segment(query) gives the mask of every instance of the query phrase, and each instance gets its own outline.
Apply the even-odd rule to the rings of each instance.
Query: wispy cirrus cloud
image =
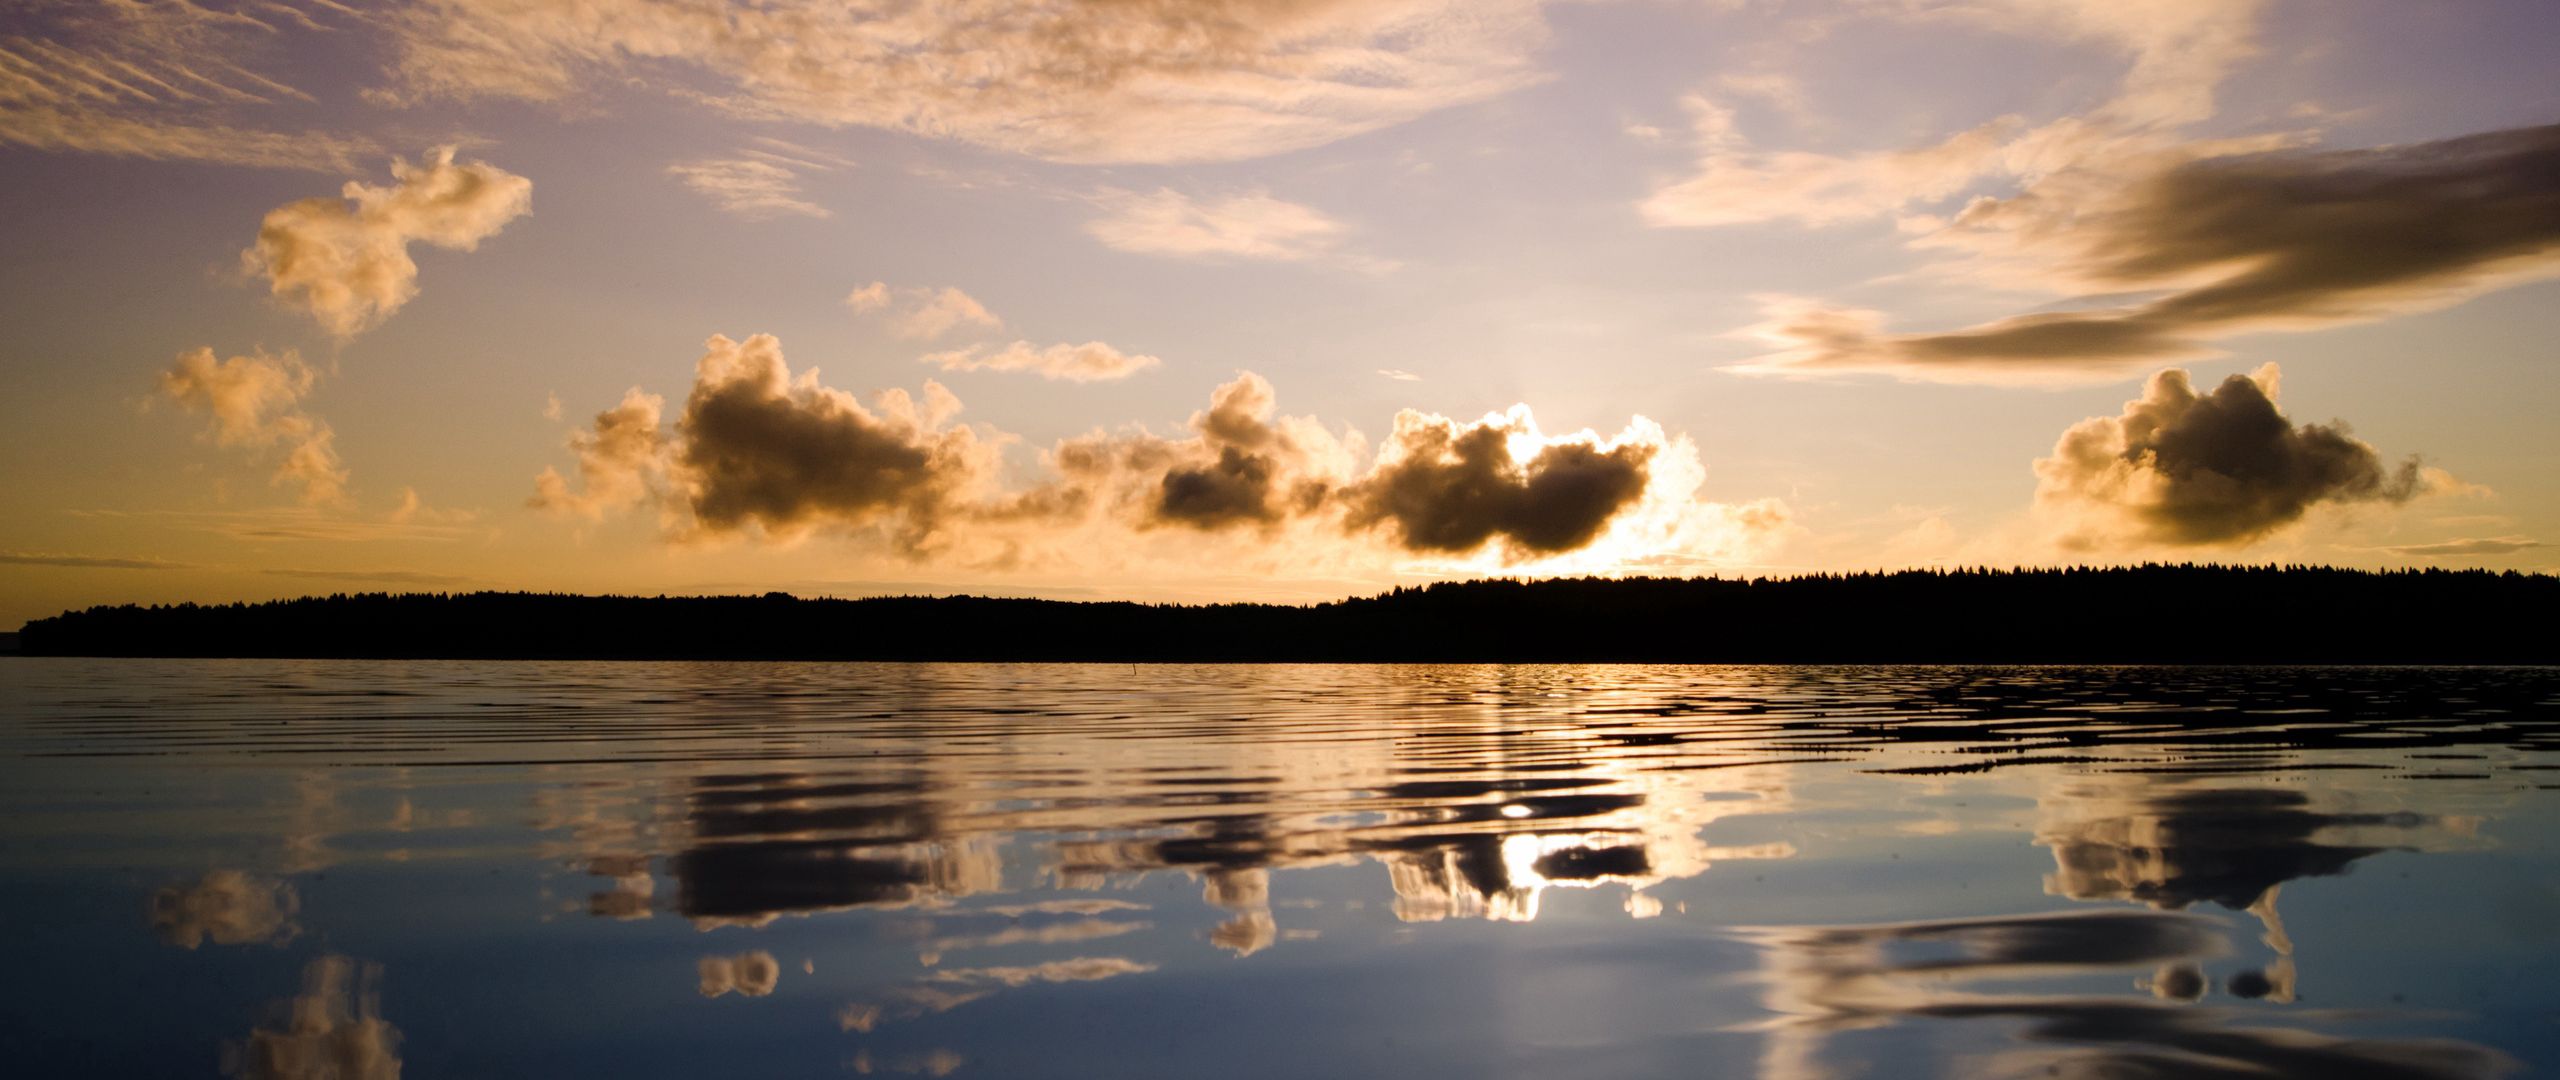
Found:
[[[347,569],[269,568],[256,571],[263,575],[305,580],[358,582],[425,587],[444,587],[468,584],[478,579],[466,576],[393,569]]]
[[[83,0],[25,0],[11,9],[10,35],[0,38],[0,143],[41,151],[342,172],[378,150],[368,137],[313,130],[287,131],[259,125],[279,105],[309,104],[313,96],[258,69],[280,50],[278,41],[353,24],[356,13],[328,0],[285,0],[234,7],[189,3],[96,3]]]
[[[2113,96],[2085,112],[2037,123],[2017,114],[1991,118],[1921,145],[1850,153],[1765,148],[1744,135],[1733,100],[1757,98],[1804,127],[1810,116],[1800,81],[1787,72],[1766,69],[1726,73],[1714,89],[1685,98],[1699,155],[1694,175],[1658,188],[1638,206],[1646,221],[1657,226],[1707,227],[1783,221],[1819,227],[1880,218],[1978,191],[1977,184],[2028,182],[2078,164],[2155,148],[2179,128],[2213,117],[2215,89],[2254,49],[2260,0],[2165,0],[2136,7],[2070,0],[1921,0],[1917,2],[1850,2],[1808,19],[1871,18],[1958,24],[2026,38],[2099,44],[2123,57],[2126,68]]]
[[[1016,341],[1000,348],[977,347],[932,353],[921,360],[949,371],[988,371],[1033,373],[1045,379],[1079,382],[1109,381],[1125,378],[1161,363],[1152,355],[1125,353],[1103,342],[1091,341],[1080,344],[1058,344],[1041,347],[1027,341]]]
[[[2519,535],[2487,538],[2463,538],[2429,543],[2388,546],[2380,549],[2395,555],[2418,558],[2450,558],[2498,556],[2553,546],[2545,542]]]
[[[0,551],[0,564],[72,568],[150,570],[195,569],[194,564],[144,557],[124,557],[17,551]]]
[[[1152,192],[1107,191],[1096,199],[1104,213],[1086,223],[1086,231],[1109,248],[1132,253],[1198,260],[1304,261],[1334,255],[1348,232],[1347,226],[1313,208],[1282,200],[1260,191],[1199,198],[1165,187]]]
[[[804,198],[799,173],[788,166],[751,157],[694,159],[669,165],[665,171],[691,190],[706,197],[725,212],[751,221],[793,216],[828,218],[833,212]]]
[[[734,5],[666,0],[431,0],[389,14],[396,51],[391,96],[409,100],[502,98],[584,106],[601,87],[643,84],[744,117],[905,131],[1063,162],[1182,162],[1237,160],[1313,146],[1505,92],[1541,77],[1531,58],[1547,34],[1536,0],[1305,0],[1217,0],[1179,5],[1049,4],[927,5],[891,11],[821,0]]]

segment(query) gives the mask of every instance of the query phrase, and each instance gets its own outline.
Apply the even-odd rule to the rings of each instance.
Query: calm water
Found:
[[[0,994],[0,1071],[12,1076],[489,1077],[1148,1077],[2161,1076],[2470,1077],[2560,1068],[2560,670],[1071,666],[224,662],[0,660],[0,958],[18,981]]]

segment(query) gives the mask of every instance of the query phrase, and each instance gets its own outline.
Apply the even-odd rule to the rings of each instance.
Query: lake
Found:
[[[0,994],[0,1058],[10,1076],[470,1077],[2031,1077],[2473,1077],[2560,1070],[2560,669],[973,665],[192,661],[0,659],[0,896],[18,988]]]

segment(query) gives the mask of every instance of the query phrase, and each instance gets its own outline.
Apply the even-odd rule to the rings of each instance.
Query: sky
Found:
[[[1799,573],[1926,566],[2218,561],[2553,570],[2560,553],[2560,384],[2541,368],[2560,333],[2560,10],[2542,0],[1477,0],[1103,0],[932,4],[683,0],[19,0],[0,21],[0,627],[95,603],[223,602],[349,591],[972,593],[1085,599],[1310,601],[1482,575]]]

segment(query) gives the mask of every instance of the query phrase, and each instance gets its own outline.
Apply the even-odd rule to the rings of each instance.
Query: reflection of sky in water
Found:
[[[14,969],[45,973],[0,1000],[0,1050],[38,1074],[227,1072],[238,1076],[890,1075],[1657,1075],[2474,1076],[2560,1063],[2560,873],[2550,810],[2560,775],[2560,674],[2488,670],[2310,672],[2038,669],[1432,668],[176,663],[17,660],[0,665],[0,908],[21,919]]]

